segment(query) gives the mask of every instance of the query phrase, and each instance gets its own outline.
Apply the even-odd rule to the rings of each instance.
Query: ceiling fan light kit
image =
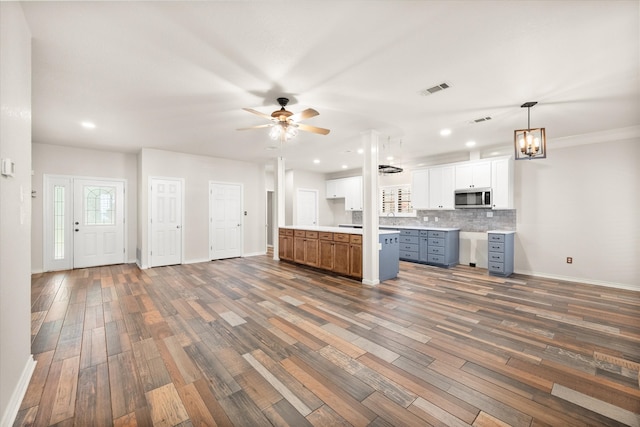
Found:
[[[297,136],[299,130],[325,135],[329,133],[329,129],[320,128],[299,123],[299,121],[320,115],[316,110],[309,108],[299,113],[295,114],[285,109],[290,99],[281,96],[277,101],[281,108],[273,112],[269,115],[260,112],[249,108],[244,108],[244,110],[269,120],[273,123],[265,125],[259,125],[247,128],[237,129],[241,130],[255,129],[267,127],[271,128],[269,132],[269,137],[273,140],[278,140],[282,142],[288,141]]]

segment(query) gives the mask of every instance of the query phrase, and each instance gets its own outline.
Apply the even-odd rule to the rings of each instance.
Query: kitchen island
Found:
[[[341,275],[362,279],[362,229],[321,226],[287,226],[279,228],[279,248],[278,255],[281,260],[292,262],[325,270]],[[399,256],[400,234],[397,230],[379,230],[379,277],[380,281],[391,279],[397,276],[399,269]]]

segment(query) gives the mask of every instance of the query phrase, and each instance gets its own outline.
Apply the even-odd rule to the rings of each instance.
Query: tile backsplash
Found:
[[[458,227],[463,232],[485,232],[491,230],[516,230],[516,209],[504,210],[483,209],[479,208],[477,209],[433,210],[418,210],[415,217],[403,217],[381,216],[379,219],[379,225],[417,226],[424,227]],[[355,224],[362,224],[362,211],[354,211],[352,214],[352,222]],[[493,216],[488,218],[488,214]],[[425,216],[428,220],[424,221]]]

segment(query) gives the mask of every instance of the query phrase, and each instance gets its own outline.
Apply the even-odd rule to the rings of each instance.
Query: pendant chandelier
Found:
[[[527,108],[528,112],[528,124],[527,129],[515,130],[514,134],[515,160],[532,159],[537,159],[546,158],[546,137],[545,128],[531,128],[530,123],[530,109],[538,102],[527,102],[521,105],[521,108]]]

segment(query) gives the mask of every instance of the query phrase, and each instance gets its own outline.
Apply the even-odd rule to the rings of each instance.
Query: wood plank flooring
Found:
[[[640,293],[518,275],[505,279],[486,276],[486,270],[459,266],[450,270],[402,262],[400,276],[375,287],[260,256],[142,270],[131,264],[34,275],[32,281],[32,349],[37,365],[14,426],[339,426],[527,426],[640,425]]]

